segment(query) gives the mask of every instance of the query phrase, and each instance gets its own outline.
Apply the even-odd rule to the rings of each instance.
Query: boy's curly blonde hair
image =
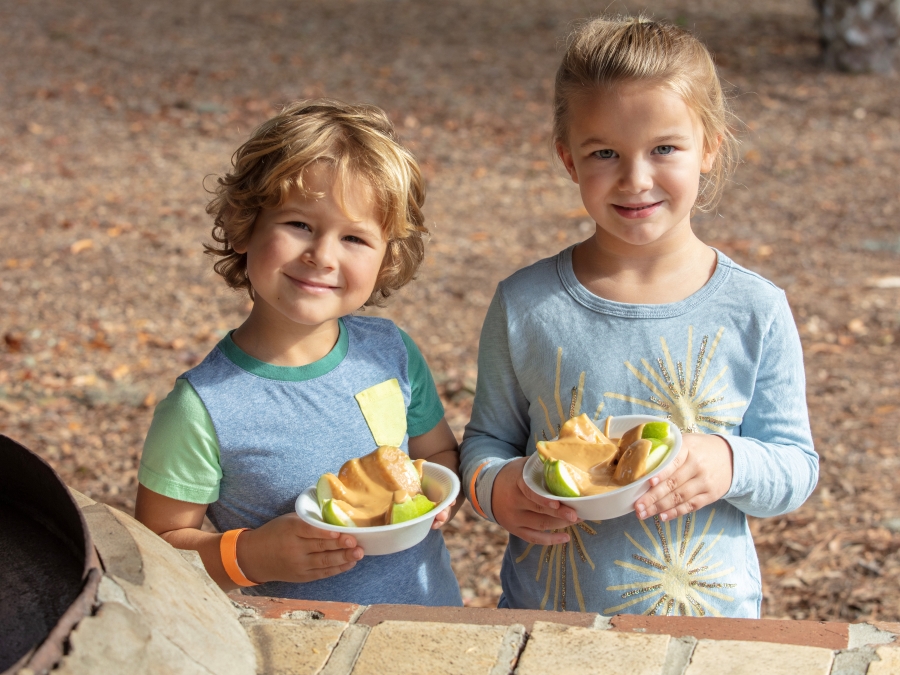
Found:
[[[211,236],[216,243],[204,245],[206,253],[219,258],[213,267],[233,289],[246,289],[253,299],[253,289],[247,274],[246,255],[237,253],[235,247],[244,248],[250,239],[257,216],[262,208],[276,208],[283,204],[292,189],[312,197],[322,196],[309,193],[304,185],[304,171],[314,163],[326,163],[334,169],[336,180],[346,189],[349,179],[362,179],[372,190],[388,246],[374,290],[365,305],[382,305],[387,297],[413,279],[424,257],[424,237],[427,233],[422,208],[425,198],[424,180],[414,156],[399,143],[392,125],[384,111],[373,105],[349,105],[334,100],[320,99],[289,104],[277,115],[260,126],[232,157],[233,171],[217,179],[214,195],[205,210],[215,218]]]
[[[737,141],[730,127],[734,120],[721,86],[712,57],[704,45],[689,32],[676,26],[639,16],[612,19],[600,18],[587,21],[577,27],[569,37],[567,48],[556,75],[554,105],[553,140],[566,145],[569,129],[570,100],[574,97],[597,91],[610,91],[618,85],[639,82],[666,87],[680,96],[695,113],[703,129],[704,142],[707,149],[719,147],[711,172],[702,176],[696,208],[702,211],[712,210],[720,196],[726,179],[737,163]]]

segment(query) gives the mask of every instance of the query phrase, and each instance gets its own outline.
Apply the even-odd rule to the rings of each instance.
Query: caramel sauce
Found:
[[[646,466],[652,445],[649,440],[641,439],[645,424],[640,424],[624,433],[620,439],[610,439],[597,428],[585,413],[570,419],[562,426],[557,440],[537,443],[537,450],[544,460],[562,460],[571,466],[570,472],[582,496],[590,496],[614,490],[632,482],[646,473]],[[610,417],[603,427],[608,430],[610,425]]]
[[[388,446],[383,446],[363,457],[350,460],[341,467],[336,477],[332,474],[325,474],[336,502],[359,527],[375,526],[389,524],[391,506],[422,492],[420,479],[423,460],[414,461],[415,472],[410,471],[408,456],[400,449]]]
[[[617,464],[613,478],[618,484],[623,485],[629,484],[646,473],[647,462],[652,448],[652,442],[646,439],[638,439],[628,446]]]

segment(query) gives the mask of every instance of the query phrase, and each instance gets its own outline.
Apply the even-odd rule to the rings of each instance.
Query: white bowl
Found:
[[[649,480],[660,472],[672,462],[682,448],[682,436],[680,430],[668,420],[648,415],[631,415],[612,418],[610,436],[614,438],[620,437],[628,430],[642,423],[668,421],[674,444],[664,460],[656,469],[634,482],[611,491],[596,495],[573,498],[565,498],[554,495],[546,489],[543,477],[543,464],[536,452],[529,457],[523,468],[523,477],[528,487],[541,496],[558,501],[574,509],[579,517],[584,520],[605,520],[620,517],[634,511],[634,504],[649,488]]]
[[[456,474],[444,466],[427,461],[423,466],[423,490],[429,499],[437,503],[434,509],[418,517],[398,524],[368,527],[344,527],[332,525],[323,521],[314,486],[306,489],[298,497],[295,503],[295,511],[303,521],[320,529],[349,534],[353,536],[366,555],[386,555],[407,549],[419,543],[428,535],[436,515],[449,506],[453,499],[459,495],[460,483]]]

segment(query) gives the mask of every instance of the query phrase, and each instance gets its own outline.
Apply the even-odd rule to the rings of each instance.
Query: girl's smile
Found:
[[[632,219],[646,218],[653,214],[662,203],[662,202],[651,203],[632,205],[618,205],[614,204],[613,207],[619,215],[625,218]]]

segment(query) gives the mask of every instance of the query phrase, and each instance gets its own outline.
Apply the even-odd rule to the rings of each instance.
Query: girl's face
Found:
[[[602,243],[623,253],[636,252],[634,247],[650,246],[655,250],[668,244],[679,247],[681,237],[690,234],[690,214],[698,194],[700,174],[711,170],[716,151],[705,150],[701,125],[681,97],[665,88],[638,83],[628,83],[608,92],[593,92],[570,101],[570,122],[567,143],[557,142],[557,151],[573,181],[579,185],[584,206],[597,224],[597,236]]]
[[[304,174],[304,185],[312,192],[324,193],[320,199],[308,198],[294,191],[279,208],[262,209],[258,215],[248,244],[238,253],[247,253],[247,271],[254,290],[254,313],[274,325],[300,324],[309,327],[316,327],[356,311],[368,300],[375,286],[386,250],[386,243],[371,190],[364,182],[348,177],[349,184],[342,190],[331,169],[324,165],[312,165]]]

